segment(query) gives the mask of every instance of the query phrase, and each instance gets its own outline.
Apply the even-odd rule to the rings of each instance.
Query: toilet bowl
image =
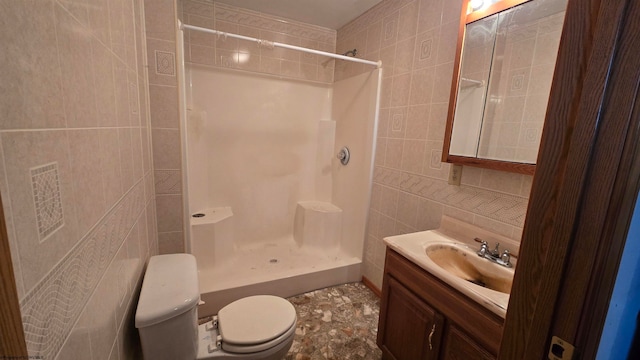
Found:
[[[198,325],[197,310],[199,295],[196,261],[194,256],[189,254],[171,254],[151,257],[145,274],[135,317],[135,324],[139,331],[144,358],[156,360],[230,359],[265,360],[279,360],[285,356],[292,344],[296,325],[296,309],[285,299],[269,295],[250,296],[233,302],[222,308],[212,320],[204,324]]]

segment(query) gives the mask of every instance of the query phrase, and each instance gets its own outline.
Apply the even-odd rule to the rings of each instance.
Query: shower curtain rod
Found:
[[[343,60],[361,63],[374,66],[378,68],[382,67],[382,61],[371,61],[358,58],[341,55],[317,50],[281,43],[258,39],[241,35],[214,30],[181,23],[180,28],[209,33],[217,35],[255,42],[259,44],[270,48],[279,47],[313,54],[320,55]]]

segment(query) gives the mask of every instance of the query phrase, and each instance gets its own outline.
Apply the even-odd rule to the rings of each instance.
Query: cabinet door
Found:
[[[439,346],[443,331],[444,318],[392,277],[386,275],[386,285],[382,300],[384,304],[380,316],[383,317],[380,322],[378,342],[383,352],[383,358],[401,360],[438,359]]]
[[[455,325],[451,324],[443,341],[444,347],[441,360],[493,360],[497,358],[490,354],[466,334],[462,330],[458,329]]]

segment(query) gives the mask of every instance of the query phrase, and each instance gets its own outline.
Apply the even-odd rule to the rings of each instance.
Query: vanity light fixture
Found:
[[[472,11],[476,11],[480,9],[484,6],[485,2],[484,0],[471,0],[470,3],[470,5],[472,9]]]

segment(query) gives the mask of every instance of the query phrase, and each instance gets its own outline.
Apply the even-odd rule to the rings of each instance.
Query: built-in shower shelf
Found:
[[[233,216],[233,213],[231,207],[219,207],[215,208],[211,208],[199,211],[191,215],[190,224],[193,226],[210,224],[214,224],[222,221]]]

